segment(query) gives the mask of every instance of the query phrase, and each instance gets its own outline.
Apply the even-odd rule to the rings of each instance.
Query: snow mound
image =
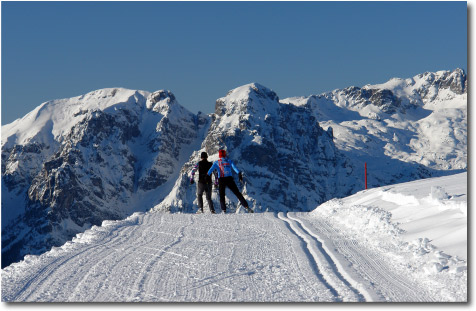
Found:
[[[323,216],[334,225],[345,228],[349,234],[357,237],[366,243],[380,249],[386,249],[389,257],[397,263],[404,265],[409,264],[421,273],[434,275],[443,272],[447,272],[445,277],[452,278],[465,272],[467,268],[467,202],[466,198],[467,188],[467,172],[451,176],[429,179],[363,191],[343,199],[333,199],[321,205],[310,213],[311,217]]]
[[[309,214],[310,218],[322,217],[334,227],[346,233],[349,239],[355,239],[372,249],[380,250],[395,267],[403,273],[409,269],[415,279],[430,284],[431,291],[441,296],[443,301],[457,301],[466,299],[467,265],[467,206],[466,195],[467,173],[450,176],[423,180],[391,186],[362,191],[344,199],[333,199],[319,206]]]

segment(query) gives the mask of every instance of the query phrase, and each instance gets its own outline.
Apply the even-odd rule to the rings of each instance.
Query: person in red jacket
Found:
[[[232,176],[232,170],[234,170],[238,175],[240,181],[242,182],[243,179],[242,174],[237,168],[231,159],[227,158],[226,151],[222,149],[223,150],[219,150],[219,160],[214,162],[208,172],[208,177],[214,172],[212,171],[218,170],[219,193],[221,209],[226,213],[225,192],[227,187],[232,191],[239,200],[242,206],[249,212],[253,213],[253,210],[249,207],[247,202],[242,195],[239,190]]]

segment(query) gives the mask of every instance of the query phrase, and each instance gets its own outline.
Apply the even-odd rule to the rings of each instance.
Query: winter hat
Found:
[[[207,152],[202,152],[201,154],[201,158],[204,159],[208,158],[208,156]]]
[[[219,158],[223,158],[226,157],[226,151],[222,149],[220,150],[219,151]]]

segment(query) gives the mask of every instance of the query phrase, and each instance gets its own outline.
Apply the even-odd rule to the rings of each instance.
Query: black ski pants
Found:
[[[227,186],[235,195],[239,200],[242,206],[246,208],[248,207],[248,203],[240,192],[232,176],[228,176],[230,177],[223,177],[219,178],[219,193],[221,209],[226,212],[225,192]]]
[[[214,211],[214,209],[213,202],[211,197],[212,191],[212,183],[204,183],[199,181],[197,184],[197,193],[198,205],[200,210],[203,211],[203,194],[205,191],[206,195],[206,200],[207,200],[210,211]]]

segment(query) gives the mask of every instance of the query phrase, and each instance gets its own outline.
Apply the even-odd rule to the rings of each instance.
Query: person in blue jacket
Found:
[[[249,208],[248,204],[239,190],[232,176],[232,170],[234,170],[238,175],[240,181],[242,182],[243,178],[242,174],[236,167],[232,160],[227,157],[225,150],[219,150],[219,160],[214,162],[208,172],[209,177],[216,169],[218,172],[219,194],[221,208],[223,212],[226,212],[225,191],[227,187],[232,191],[239,200],[241,204],[247,211],[252,213],[254,211]]]

